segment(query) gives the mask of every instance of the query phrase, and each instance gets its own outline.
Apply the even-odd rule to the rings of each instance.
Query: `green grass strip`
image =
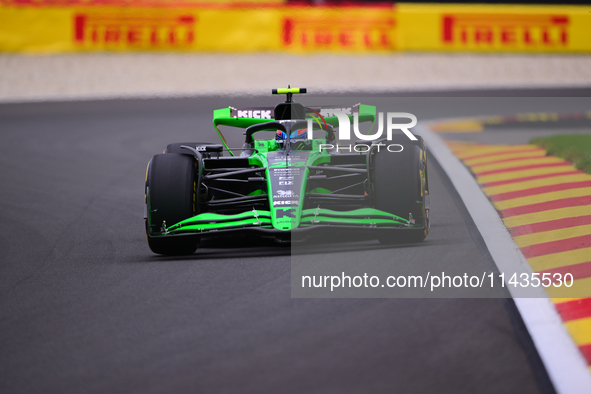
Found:
[[[547,137],[531,139],[530,143],[546,149],[547,154],[562,158],[572,163],[578,169],[591,174],[591,134],[578,134],[574,135],[558,135]]]

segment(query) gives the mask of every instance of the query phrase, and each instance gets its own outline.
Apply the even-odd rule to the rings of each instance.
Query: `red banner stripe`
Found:
[[[581,181],[579,182],[573,182],[550,185],[538,187],[516,191],[497,194],[489,197],[494,201],[502,201],[522,197],[530,196],[545,193],[557,191],[587,187],[591,186],[591,181]]]
[[[497,181],[481,184],[482,187],[490,187],[522,182],[552,177],[561,176],[580,174],[583,174],[583,172],[579,170],[572,170],[568,171],[562,172],[557,173],[543,174],[538,175],[512,179],[507,180]]]
[[[587,345],[584,345],[579,347],[579,348],[585,359],[587,363],[587,364],[591,365],[591,344]]]
[[[591,247],[591,234],[580,236],[561,240],[553,241],[527,246],[520,248],[521,251],[526,258],[530,258],[572,250],[574,250]]]
[[[571,166],[571,164],[567,162],[554,162],[552,163],[547,163],[530,165],[514,167],[507,168],[494,170],[485,171],[481,172],[473,171],[478,177],[482,176],[495,174],[509,172],[513,172],[531,169],[564,166]]]
[[[539,272],[541,276],[545,273],[552,274],[550,275],[558,274],[564,279],[565,274],[571,274],[574,280],[586,278],[591,277],[591,261],[588,262],[577,264],[540,271]]]
[[[577,197],[574,197],[538,203],[500,210],[500,216],[505,218],[515,216],[561,208],[564,208],[578,206],[591,205],[591,198],[591,196],[581,196]],[[591,206],[590,207],[591,212]]]
[[[591,224],[591,213],[590,215],[566,218],[524,225],[516,226],[508,229],[513,237],[541,232],[574,227],[578,226]]]
[[[579,300],[575,300],[557,304],[555,306],[562,319],[564,322],[586,318],[591,317],[591,299],[589,298]]]

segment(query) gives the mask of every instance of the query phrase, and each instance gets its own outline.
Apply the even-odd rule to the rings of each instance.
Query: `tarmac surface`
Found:
[[[193,256],[175,258],[153,255],[147,247],[142,217],[145,164],[171,141],[217,141],[211,123],[212,109],[252,103],[242,98],[207,98],[67,102],[0,105],[0,206],[0,392],[64,392],[112,393],[211,392],[368,392],[445,393],[552,392],[552,387],[511,300],[499,299],[292,299],[290,295],[291,248],[257,240],[207,241]],[[450,264],[456,250],[461,250],[462,262],[489,269],[492,263],[478,232],[449,181],[434,160],[430,161],[431,202],[435,222],[426,241],[418,247],[385,248],[366,242],[354,252],[368,259],[392,255],[394,263]],[[588,110],[589,99],[552,97],[530,99],[397,97],[386,101],[400,111],[413,112],[421,119],[550,110]],[[229,138],[231,146],[238,146],[243,136],[239,132]]]

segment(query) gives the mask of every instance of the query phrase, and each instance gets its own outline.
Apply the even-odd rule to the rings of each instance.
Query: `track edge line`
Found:
[[[520,298],[518,293],[509,287],[512,297],[557,393],[563,394],[587,392],[591,392],[591,375],[583,356],[569,334],[552,302],[540,287],[539,298]],[[428,149],[448,176],[482,236],[492,258],[500,272],[532,272],[531,268],[492,205],[468,170],[450,150],[440,136],[430,130],[428,126],[429,123],[416,125],[415,129],[426,141]]]

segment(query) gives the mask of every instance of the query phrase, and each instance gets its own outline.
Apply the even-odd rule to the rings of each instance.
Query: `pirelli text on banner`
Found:
[[[591,52],[591,42],[588,38],[591,21],[591,7],[578,6],[427,4],[401,3],[363,3],[338,6],[294,5],[280,1],[263,1],[265,7],[246,2],[210,2],[194,0],[161,1],[157,0],[0,0],[0,51],[43,53],[97,51],[261,52],[262,51],[296,53],[389,53],[397,51],[541,52]]]
[[[492,5],[477,5],[407,4],[402,3],[397,9],[400,23],[398,32],[402,37],[399,41],[403,50],[423,50],[491,52],[591,52],[591,41],[585,38],[588,34],[588,27],[591,22],[591,8],[578,6]]]

